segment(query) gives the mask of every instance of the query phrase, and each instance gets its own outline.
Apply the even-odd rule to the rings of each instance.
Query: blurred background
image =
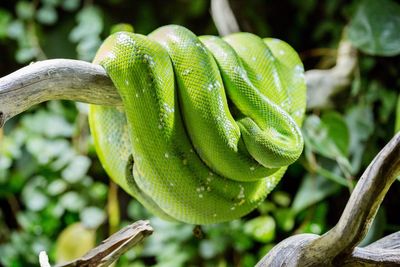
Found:
[[[353,41],[360,49],[357,68],[348,88],[338,95],[331,107],[309,110],[303,128],[306,144],[302,157],[290,167],[279,185],[259,208],[242,219],[220,224],[201,227],[201,234],[194,234],[194,225],[169,223],[153,217],[137,202],[111,182],[98,161],[88,127],[86,105],[63,101],[53,101],[36,106],[8,122],[0,132],[0,266],[38,266],[38,252],[46,249],[52,262],[75,258],[128,223],[149,218],[156,232],[142,244],[129,251],[118,262],[115,266],[252,266],[277,243],[290,235],[306,232],[322,234],[336,223],[360,174],[393,135],[400,120],[396,112],[397,99],[400,86],[399,42],[396,35],[388,47],[376,46],[370,51],[353,37]],[[55,0],[9,1],[0,2],[0,78],[34,61],[52,58],[70,58],[91,61],[102,40],[115,29],[134,29],[136,33],[147,34],[163,24],[179,24],[191,29],[196,35],[219,34],[210,14],[210,0],[153,1],[139,0]],[[300,55],[307,69],[328,69],[335,64],[337,48],[347,25],[353,33],[361,33],[359,40],[365,37],[357,27],[364,14],[369,14],[364,1],[350,0],[250,0],[246,1],[232,0],[230,4],[241,29],[262,36],[279,38],[291,44]],[[400,182],[396,182],[390,190],[364,243],[368,244],[382,236],[400,230],[399,202]],[[398,1],[385,1],[397,6],[385,12],[399,16]],[[377,16],[385,14],[375,9]]]

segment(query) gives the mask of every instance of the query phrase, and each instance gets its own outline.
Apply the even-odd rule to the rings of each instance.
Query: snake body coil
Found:
[[[123,110],[101,106],[91,106],[89,119],[92,132],[101,162],[112,179],[154,213],[163,218],[197,224],[206,224],[231,220],[247,214],[260,204],[279,181],[289,164],[293,163],[302,152],[303,140],[299,128],[304,117],[306,92],[303,67],[295,51],[288,44],[276,39],[263,39],[248,33],[238,33],[222,38],[210,36],[197,37],[187,29],[176,25],[160,27],[148,36],[124,32],[113,34],[103,43],[94,61],[103,66],[115,85],[123,101]]]

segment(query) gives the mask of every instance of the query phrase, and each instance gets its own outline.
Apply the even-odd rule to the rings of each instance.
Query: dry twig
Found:
[[[110,265],[129,249],[136,245],[140,242],[146,237],[152,234],[153,230],[148,221],[138,221],[128,226],[127,226],[109,237],[106,240],[102,241],[100,245],[94,248],[87,253],[83,256],[70,262],[58,265],[55,267],[72,267],[76,266],[83,267],[105,267]]]

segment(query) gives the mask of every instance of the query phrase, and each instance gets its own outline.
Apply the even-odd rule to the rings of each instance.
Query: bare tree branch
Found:
[[[380,239],[376,241],[365,247],[365,248],[372,249],[400,249],[400,231],[399,231]]]
[[[364,248],[356,248],[356,245],[363,239],[369,228],[384,197],[392,184],[400,173],[400,132],[381,150],[363,174],[353,192],[337,225],[321,237],[315,235],[305,234],[295,235],[283,241],[276,246],[259,262],[257,266],[345,266],[391,266],[400,264],[400,251],[399,246],[400,234],[396,233]],[[397,244],[389,244],[392,242],[397,242]]]
[[[305,253],[313,253],[317,251],[326,251],[323,255],[319,253],[321,260],[339,255],[351,253],[354,247],[363,239],[369,228],[383,199],[391,185],[400,173],[400,133],[394,137],[376,157],[365,171],[354,190],[337,225],[320,238],[314,241],[310,246]]]
[[[59,59],[54,59],[37,62],[27,66],[0,79],[0,127],[10,118],[26,110],[32,106],[48,100],[61,99],[71,100],[95,104],[108,105],[121,105],[121,100],[112,82],[104,70],[101,66],[77,60]]]
[[[307,109],[311,110],[318,108],[327,108],[332,106],[332,97],[350,86],[352,81],[352,78],[357,66],[357,51],[348,40],[342,40],[339,44],[336,64],[333,68],[325,70],[312,69],[305,72],[305,75],[307,87]]]
[[[212,17],[220,35],[223,36],[236,32],[240,32],[239,26],[232,10],[229,4],[229,0],[211,0],[211,13]]]
[[[400,249],[372,249],[360,248],[356,247],[351,254],[345,257],[344,260],[341,260],[336,263],[337,266],[344,266],[349,267],[364,266],[368,267],[377,266],[400,266]]]
[[[111,80],[101,66],[82,61],[65,59],[54,59],[36,62],[12,73],[0,79],[0,128],[10,118],[26,110],[32,106],[48,100],[62,99],[109,106],[122,106],[121,99]],[[346,88],[350,85],[352,76],[357,65],[357,51],[348,41],[342,41],[339,46],[336,66],[328,70],[310,70],[305,73],[307,88],[308,102],[307,109],[330,107],[331,103],[331,97]],[[213,15],[216,24],[223,28],[221,34],[227,34],[239,30],[235,19],[227,0],[212,0],[212,12],[219,15]],[[227,12],[231,15],[220,15]]]
[[[62,99],[109,106],[122,106],[120,97],[112,82],[104,70],[101,66],[78,60],[62,59],[53,59],[34,63],[12,73],[0,79],[0,128],[10,118],[28,109],[32,106],[48,100]],[[347,41],[340,45],[337,65],[333,69],[327,70],[311,70],[306,72],[306,80],[308,88],[308,108],[310,109],[329,105],[331,96],[349,85],[351,76],[354,70],[357,61],[354,49]]]
[[[346,257],[344,261],[340,263],[343,266],[360,266],[362,263],[362,266],[400,266],[400,232],[396,232],[379,240],[363,248],[356,247],[350,255]]]
[[[58,265],[55,267],[72,267],[76,266],[83,267],[98,266],[105,267],[110,265],[129,249],[131,248],[140,242],[146,237],[152,234],[153,230],[148,221],[138,221],[122,229],[105,240],[101,242],[100,246],[95,247],[82,257],[67,263]]]

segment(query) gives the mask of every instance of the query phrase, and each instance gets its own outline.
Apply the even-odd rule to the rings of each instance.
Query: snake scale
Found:
[[[250,33],[237,33],[221,38],[213,36],[197,36],[183,26],[169,25],[157,29],[147,36],[126,32],[115,33],[106,39],[98,51],[94,62],[104,67],[122,98],[123,108],[91,105],[89,115],[89,120],[97,151],[103,166],[112,179],[153,213],[164,219],[195,224],[207,224],[227,221],[246,215],[260,204],[279,181],[289,165],[299,157],[304,146],[300,128],[305,112],[306,92],[303,66],[296,52],[283,41],[270,38],[262,39]]]

